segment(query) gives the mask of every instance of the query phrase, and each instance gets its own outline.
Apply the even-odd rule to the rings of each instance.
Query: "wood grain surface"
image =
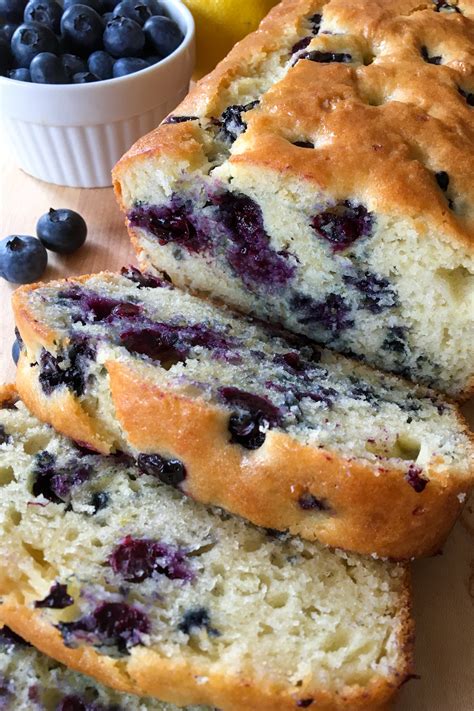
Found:
[[[415,613],[417,625],[416,670],[421,678],[404,685],[395,711],[467,711],[474,708],[474,526],[471,507],[465,510],[463,519],[456,527],[441,556],[418,562],[413,565]],[[122,217],[115,203],[111,189],[83,190],[62,188],[37,181],[17,169],[5,146],[0,145],[1,199],[0,211],[1,237],[14,233],[34,235],[37,218],[51,207],[67,207],[79,211],[87,221],[89,231],[87,244],[75,255],[63,258],[50,254],[49,266],[44,278],[50,279],[117,268],[133,260]],[[14,369],[10,352],[14,336],[10,297],[14,287],[0,278],[0,382],[8,382],[14,379]]]

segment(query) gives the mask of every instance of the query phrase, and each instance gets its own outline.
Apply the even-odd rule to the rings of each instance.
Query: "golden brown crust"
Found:
[[[394,466],[374,465],[344,458],[336,453],[301,444],[287,434],[271,430],[261,448],[251,453],[229,443],[225,410],[180,392],[151,384],[130,362],[108,361],[106,365],[111,398],[126,447],[135,452],[155,452],[181,459],[187,468],[187,477],[183,486],[187,494],[203,503],[219,505],[261,526],[289,531],[311,540],[317,539],[328,545],[399,560],[428,555],[438,551],[462,509],[464,496],[472,485],[472,477],[455,471],[426,470],[431,482],[418,494],[405,480],[406,471]],[[39,418],[50,423],[60,432],[105,454],[115,449],[116,443],[97,413],[87,411],[78,398],[65,387],[46,397],[38,383],[38,368],[32,367],[23,353],[18,363],[17,388],[24,402]],[[41,346],[59,341],[51,331],[46,338],[44,327],[36,323],[28,308],[28,289],[16,291],[13,303],[18,327],[29,352],[35,354]],[[307,491],[328,505],[327,511],[305,511],[298,504],[299,497]]]
[[[208,118],[218,117],[225,107],[227,89],[237,76],[256,76],[264,60],[281,46],[286,36],[292,36],[301,18],[322,10],[325,21],[335,26],[334,33],[316,37],[321,47],[343,51],[344,41],[364,53],[364,62],[355,66],[300,61],[263,96],[258,110],[246,114],[247,131],[238,141],[229,160],[230,168],[261,170],[264,181],[266,171],[300,179],[340,200],[350,195],[363,197],[368,206],[388,215],[396,214],[416,220],[422,233],[431,230],[440,237],[474,249],[474,183],[471,172],[474,161],[474,122],[471,109],[459,92],[459,87],[474,91],[474,8],[471,0],[462,0],[457,4],[464,14],[435,12],[431,0],[330,0],[324,3],[307,0],[284,0],[265,18],[258,31],[244,39],[212,73],[200,82],[174,113]],[[190,150],[189,140],[199,141],[197,123],[166,124],[142,139],[121,160],[113,171],[116,190],[120,196],[120,181],[133,162],[150,155],[186,161],[198,151],[196,142]],[[447,170],[454,196],[462,207],[453,213],[434,179],[434,172]],[[290,141],[314,137],[318,150],[306,151],[295,148]],[[442,65],[429,64],[420,56],[423,45],[434,55],[444,56]]]
[[[130,656],[118,660],[99,654],[92,648],[82,647],[74,649],[66,647],[58,630],[44,618],[39,610],[34,610],[22,603],[18,592],[6,595],[0,608],[0,620],[41,651],[73,669],[93,677],[104,684],[120,691],[154,697],[180,705],[201,704],[216,706],[225,711],[296,711],[298,700],[312,698],[314,706],[322,711],[387,711],[399,688],[413,671],[414,628],[411,613],[410,580],[407,568],[401,590],[396,623],[398,627],[399,666],[386,677],[374,676],[366,686],[347,687],[333,692],[307,685],[300,688],[297,695],[279,682],[257,677],[252,669],[247,676],[233,674],[222,668],[209,669],[203,662],[202,669],[183,660],[166,658],[155,651],[138,647],[133,648]],[[200,677],[207,677],[207,683],[200,682]]]

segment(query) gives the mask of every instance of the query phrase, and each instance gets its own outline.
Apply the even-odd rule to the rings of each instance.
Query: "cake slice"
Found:
[[[106,273],[22,288],[14,294],[14,315],[24,344],[17,373],[18,389],[28,408],[59,431],[104,454],[121,450],[136,459],[141,470],[177,487],[197,501],[220,506],[255,523],[358,552],[404,559],[438,551],[454,522],[473,483],[473,452],[466,429],[455,407],[433,392],[376,372],[347,359],[311,346],[173,288],[167,281],[148,276],[132,268],[120,274]]]
[[[139,697],[115,691],[97,683],[91,678],[73,671],[34,648],[5,626],[0,631],[0,708],[5,711],[179,711],[178,707],[150,698]],[[209,711],[208,707],[195,707],[188,707],[188,711]]]
[[[327,711],[384,710],[411,670],[412,629],[407,567],[335,551],[271,530],[257,528],[216,508],[204,508],[139,468],[124,455],[106,457],[92,453],[35,419],[11,391],[2,392],[0,463],[2,486],[0,505],[0,611],[2,622],[48,655],[120,691],[161,698],[179,705],[204,704],[226,711],[296,711],[304,707]]]
[[[466,397],[474,385],[474,256],[474,3],[469,0],[284,0],[268,15],[258,31],[239,43],[219,66],[194,89],[162,126],[135,144],[114,169],[115,188],[143,269],[165,270],[179,286],[220,299],[242,311],[281,325],[340,351],[458,397]]]

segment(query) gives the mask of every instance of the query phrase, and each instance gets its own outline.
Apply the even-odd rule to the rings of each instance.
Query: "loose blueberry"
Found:
[[[74,4],[67,8],[61,18],[61,32],[69,47],[75,52],[80,55],[87,55],[102,48],[102,36],[104,32],[103,21],[99,14],[91,7],[81,4]]]
[[[55,0],[30,0],[26,6],[24,12],[24,22],[34,21],[46,26],[56,34],[58,34],[60,29],[60,20],[62,15],[63,9]]]
[[[49,212],[40,217],[36,226],[37,236],[45,247],[49,250],[63,254],[71,254],[81,247],[85,242],[87,235],[87,226],[81,215],[74,211],[69,209],[56,209],[50,208]]]
[[[154,16],[147,20],[144,26],[144,30],[147,41],[152,50],[157,52],[161,57],[166,57],[176,50],[183,41],[183,35],[180,29],[176,23],[168,17],[160,16]]]
[[[141,453],[138,458],[137,463],[140,472],[157,478],[164,483],[175,487],[182,483],[186,477],[186,469],[184,465],[180,460],[174,459],[166,459],[157,454],[145,454]]]
[[[362,204],[354,204],[349,201],[345,201],[316,215],[313,219],[311,225],[318,236],[325,239],[331,244],[333,251],[340,251],[346,249],[350,246],[357,240],[362,237],[370,235],[373,224],[373,217]]]
[[[91,8],[100,15],[103,10],[103,3],[99,0],[64,0],[63,6],[65,11],[72,6],[80,4]]]
[[[87,65],[85,61],[81,58],[76,55],[67,53],[62,55],[61,56],[61,61],[68,77],[71,81],[74,75],[78,73],[87,71]]]
[[[5,23],[0,26],[0,40],[5,40],[10,46],[11,39],[14,33],[18,26],[18,24],[12,23]]]
[[[167,9],[157,0],[139,0],[140,4],[145,5],[150,11],[152,16],[156,16],[159,15],[163,16],[168,17]]]
[[[22,20],[24,10],[27,0],[0,0],[0,21],[10,23],[20,23]]]
[[[13,344],[11,352],[13,361],[14,361],[15,365],[18,363],[19,358],[21,350],[20,342],[16,339]]]
[[[48,53],[57,54],[59,47],[58,40],[52,30],[36,22],[25,22],[16,29],[11,40],[11,50],[16,62],[19,67],[29,68],[31,62],[35,56],[41,53]]]
[[[70,606],[74,603],[74,599],[67,593],[67,586],[56,582],[52,586],[47,596],[42,600],[35,602],[35,608],[63,609]]]
[[[9,75],[8,73],[9,78],[13,79],[18,81],[31,82],[31,75],[29,69],[23,68],[16,69],[10,70]]]
[[[178,548],[161,543],[155,540],[147,539],[137,539],[128,535],[114,550],[108,561],[114,572],[119,575],[127,582],[140,583],[150,577],[155,573],[164,575],[171,580],[192,580],[194,576],[187,561],[186,552]]]
[[[44,84],[65,84],[69,82],[69,78],[59,57],[49,52],[42,52],[34,57],[30,65],[30,73],[32,82]]]
[[[40,241],[31,236],[21,235],[12,235],[0,241],[0,275],[8,281],[21,284],[32,283],[41,278],[47,266],[47,253]]]
[[[114,16],[128,17],[136,22],[142,27],[153,14],[148,6],[137,0],[121,0],[115,7],[113,11]]]
[[[99,80],[106,80],[112,78],[114,62],[114,60],[107,52],[99,50],[100,51],[93,52],[89,57],[87,61],[87,65],[90,72],[96,76]]]
[[[131,57],[123,57],[114,62],[113,69],[113,77],[116,78],[128,75],[139,71],[148,68],[149,64],[147,60],[141,58]]]
[[[136,57],[142,53],[145,45],[145,35],[143,30],[139,24],[129,18],[119,17],[114,17],[106,26],[103,36],[104,49],[115,58]]]
[[[237,138],[241,134],[247,129],[247,124],[242,118],[242,114],[254,108],[260,103],[257,99],[245,105],[232,105],[227,107],[220,118],[221,128],[221,134],[224,140],[233,143]]]
[[[182,632],[189,635],[199,631],[200,629],[204,628],[210,636],[220,636],[220,632],[211,626],[209,613],[206,608],[202,607],[191,609],[184,614],[182,619],[177,628]]]

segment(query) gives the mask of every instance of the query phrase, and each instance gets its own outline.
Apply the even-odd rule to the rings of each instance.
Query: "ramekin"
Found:
[[[184,35],[183,43],[170,55],[160,62],[139,72],[122,77],[88,84],[49,85],[28,83],[0,77],[0,114],[3,132],[8,138],[21,168],[27,173],[44,181],[65,186],[86,188],[111,186],[111,168],[138,138],[155,128],[164,117],[175,108],[188,92],[195,61],[195,28],[192,14],[180,0],[163,0],[169,15],[180,27]]]

